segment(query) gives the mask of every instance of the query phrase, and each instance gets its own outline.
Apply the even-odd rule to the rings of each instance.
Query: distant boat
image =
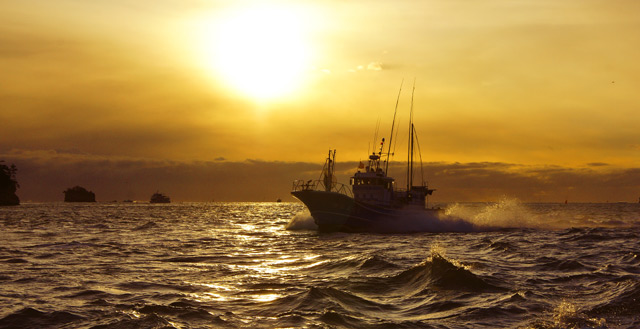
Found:
[[[300,180],[294,181],[291,194],[304,203],[309,210],[320,231],[369,232],[386,232],[395,222],[414,217],[439,219],[442,210],[438,208],[427,208],[426,197],[435,191],[428,188],[424,181],[418,185],[414,185],[413,181],[414,161],[414,144],[417,140],[411,112],[409,123],[410,132],[408,147],[407,170],[407,188],[396,188],[395,179],[387,175],[389,160],[391,153],[391,139],[387,153],[383,152],[385,138],[383,138],[379,151],[370,154],[367,166],[361,162],[357,171],[350,179],[351,190],[348,186],[337,182],[334,174],[335,158],[336,150],[330,150],[319,180]],[[394,113],[394,122],[390,134],[393,138],[395,119]],[[387,157],[383,162],[382,157]]]
[[[162,194],[163,193],[156,192],[151,196],[150,203],[169,203],[171,202],[169,197]]]
[[[283,201],[279,198],[275,201],[279,203]]]

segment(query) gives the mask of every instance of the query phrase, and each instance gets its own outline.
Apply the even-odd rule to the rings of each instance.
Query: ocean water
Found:
[[[441,223],[412,218],[397,225],[407,228],[403,234],[319,234],[302,203],[180,203],[161,205],[112,203],[84,204],[44,203],[0,208],[0,328],[640,328],[640,204],[524,204],[512,199],[493,204],[446,204],[448,219]]]

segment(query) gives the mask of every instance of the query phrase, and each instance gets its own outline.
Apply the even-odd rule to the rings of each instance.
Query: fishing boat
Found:
[[[407,186],[401,188],[397,187],[395,179],[387,174],[391,155],[391,145],[395,123],[395,112],[387,152],[383,152],[386,139],[382,138],[379,150],[370,153],[366,166],[362,161],[351,178],[349,186],[337,182],[335,174],[335,160],[336,150],[330,150],[319,179],[315,180],[294,180],[291,194],[305,204],[318,227],[318,231],[329,232],[337,231],[346,232],[386,232],[395,231],[396,224],[409,218],[421,218],[430,217],[437,220],[443,211],[439,208],[429,208],[427,199],[435,190],[429,188],[424,180],[419,184],[414,184],[414,153],[417,140],[413,119],[413,109],[411,109],[409,124],[409,135],[407,165]]]

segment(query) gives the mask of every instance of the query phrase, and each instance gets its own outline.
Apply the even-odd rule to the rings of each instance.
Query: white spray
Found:
[[[305,210],[296,214],[288,223],[285,228],[288,230],[316,230],[317,226],[314,221],[314,220],[309,211],[305,209]]]
[[[484,205],[480,206],[476,205],[464,205],[456,204],[449,206],[446,210],[446,215],[451,217],[458,218],[473,225],[477,231],[482,231],[505,228],[535,228],[539,229],[548,228],[552,228],[550,224],[545,222],[541,217],[530,210],[517,199],[504,197],[498,202],[494,204]]]

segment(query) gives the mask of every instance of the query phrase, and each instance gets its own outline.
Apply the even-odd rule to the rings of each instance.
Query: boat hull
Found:
[[[412,219],[423,219],[427,217],[437,221],[441,213],[440,209],[426,209],[422,207],[405,206],[400,208],[380,207],[357,201],[347,195],[335,192],[311,190],[293,191],[292,195],[304,203],[309,210],[320,232],[366,232],[389,233],[398,233],[410,231],[405,224]]]
[[[327,232],[336,231],[343,231],[352,211],[354,204],[353,198],[343,194],[335,192],[331,192],[311,190],[304,190],[302,191],[295,191],[291,194],[304,203],[309,210],[317,226],[319,231]]]

